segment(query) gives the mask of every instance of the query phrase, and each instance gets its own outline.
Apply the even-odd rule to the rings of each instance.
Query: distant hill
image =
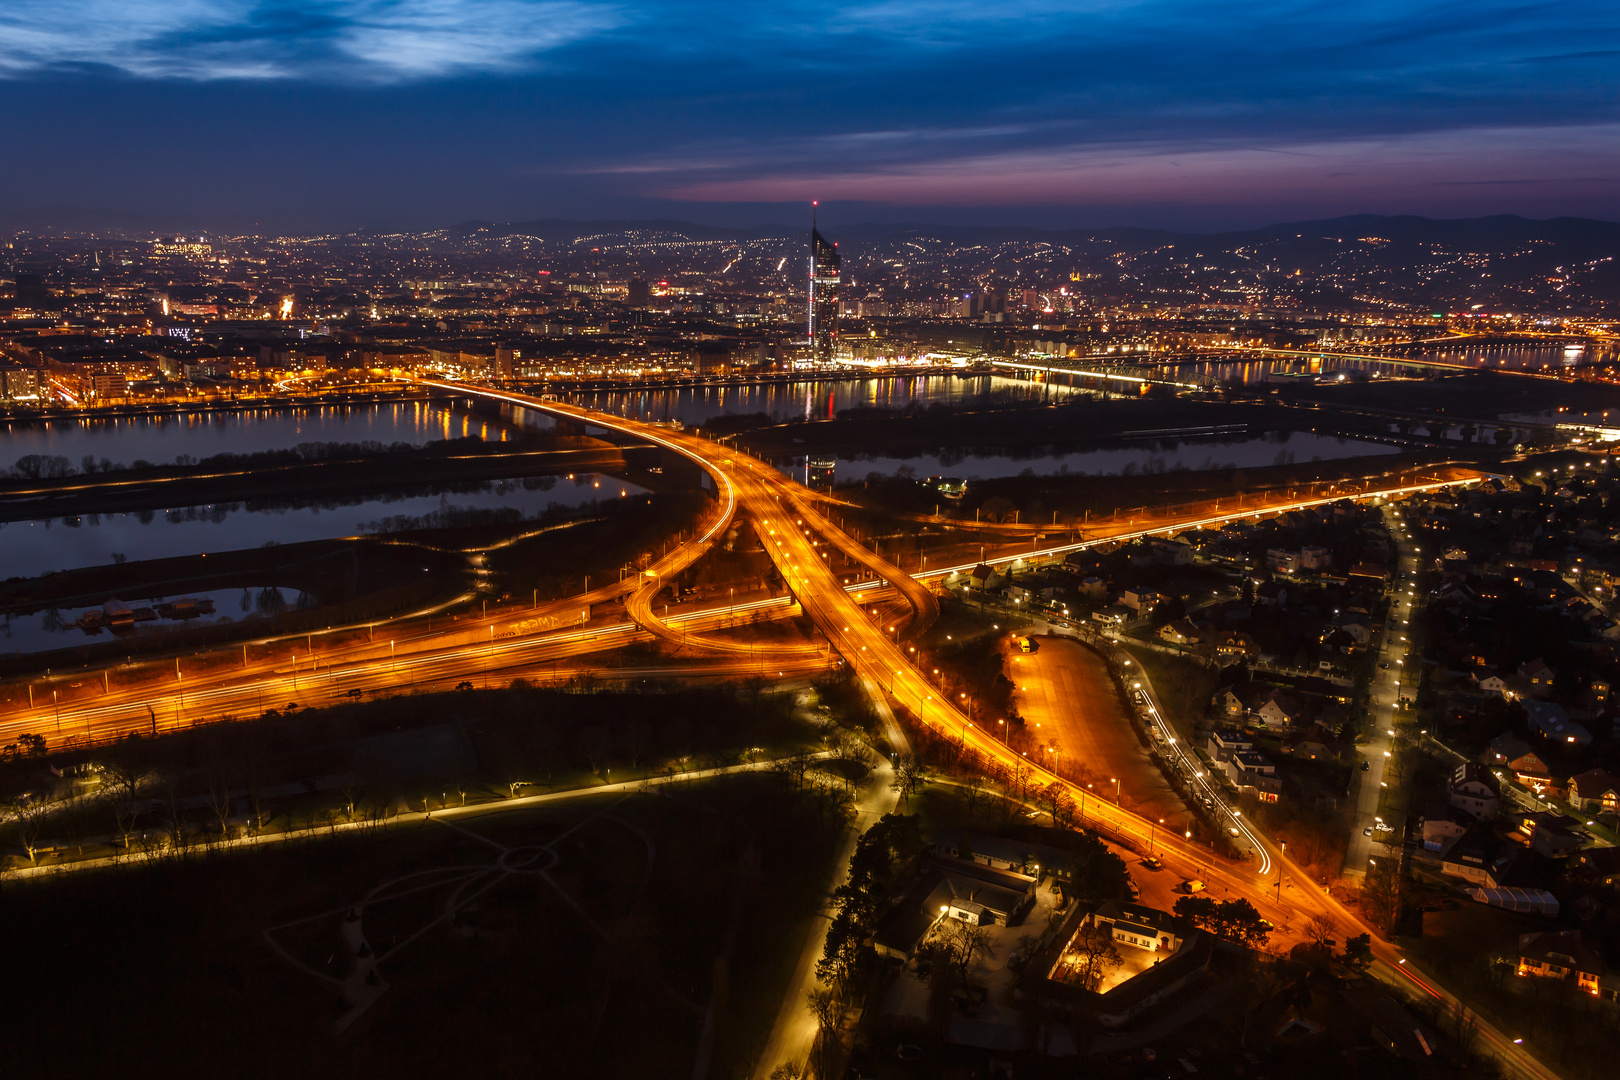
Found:
[[[1576,249],[1620,249],[1620,223],[1581,218],[1528,219],[1510,214],[1458,220],[1361,214],[1329,219],[1280,223],[1249,230],[1201,233],[1126,227],[1095,229],[1045,229],[1023,226],[975,226],[870,222],[825,227],[824,231],[849,249],[922,237],[959,245],[1041,241],[1074,245],[1104,242],[1129,250],[1147,250],[1167,244],[1191,244],[1211,250],[1231,249],[1259,242],[1291,238],[1347,240],[1376,236],[1402,245],[1439,243],[1481,252],[1501,253],[1538,240]],[[452,226],[449,231],[455,237],[529,235],[554,243],[573,243],[591,237],[662,233],[698,240],[789,239],[808,232],[808,226],[764,225],[747,228],[727,228],[671,219],[597,219],[593,220],[539,219],[519,222],[468,221]]]
[[[1150,294],[1166,301],[1205,303],[1238,302],[1260,283],[1274,295],[1283,281],[1287,295],[1307,306],[1343,310],[1392,302],[1457,309],[1607,312],[1620,307],[1620,223],[1578,218],[1535,220],[1510,215],[1444,220],[1413,216],[1352,215],[1333,219],[1280,223],[1255,229],[1207,234],[1136,228],[1048,230],[1022,226],[975,226],[869,222],[823,227],[866,283],[882,282],[888,265],[922,267],[937,280],[1005,272],[1009,279],[1041,286],[1078,273],[1089,295],[1116,300]],[[742,230],[671,220],[538,220],[514,223],[467,222],[450,230],[452,242],[468,243],[519,235],[532,236],[579,256],[598,244],[631,258],[639,240],[672,239],[756,243],[753,259],[791,257],[807,237],[807,226],[766,225]],[[973,250],[1009,246],[1019,248],[1017,261],[995,262],[991,251],[976,265]],[[637,265],[661,266],[655,250],[648,250]],[[760,266],[728,258],[726,265],[757,273]]]

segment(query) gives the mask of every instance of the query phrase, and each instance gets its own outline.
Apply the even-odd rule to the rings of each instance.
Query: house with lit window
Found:
[[[1577,808],[1590,813],[1620,814],[1620,779],[1599,768],[1584,772],[1571,778],[1569,789],[1570,802]]]
[[[1282,690],[1273,690],[1255,710],[1256,715],[1269,729],[1278,730],[1299,725],[1305,718],[1305,712],[1294,699]]]
[[[1202,638],[1202,634],[1198,627],[1185,617],[1171,621],[1160,628],[1158,635],[1161,639],[1170,644],[1183,646],[1197,644]]]
[[[1550,742],[1570,746],[1588,746],[1592,740],[1590,732],[1581,724],[1572,720],[1562,706],[1552,702],[1526,701],[1525,706],[1531,728]]]
[[[1599,952],[1585,940],[1584,935],[1578,930],[1538,932],[1520,936],[1516,974],[1521,977],[1550,978],[1573,983],[1583,991],[1611,1001],[1615,1000],[1620,986],[1620,980],[1610,974]]]
[[[1541,658],[1537,657],[1520,665],[1517,673],[1529,682],[1531,693],[1539,697],[1550,693],[1557,672]]]
[[[1478,763],[1464,763],[1455,769],[1449,785],[1449,798],[1451,805],[1468,813],[1477,820],[1490,820],[1497,816],[1501,794],[1499,781],[1489,769]]]

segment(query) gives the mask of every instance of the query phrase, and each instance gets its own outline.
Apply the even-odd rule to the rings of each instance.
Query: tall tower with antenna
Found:
[[[836,355],[839,312],[839,286],[841,275],[841,259],[836,245],[824,239],[817,229],[816,214],[819,202],[813,202],[810,247],[808,301],[808,338],[812,359],[819,364],[831,363]]]

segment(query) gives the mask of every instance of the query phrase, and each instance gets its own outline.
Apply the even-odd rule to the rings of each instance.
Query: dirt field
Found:
[[[1017,706],[1035,738],[1056,746],[1063,764],[1083,764],[1094,776],[1095,791],[1110,802],[1116,797],[1112,778],[1119,778],[1119,800],[1126,807],[1150,817],[1164,817],[1169,827],[1180,827],[1189,812],[1156,767],[1132,727],[1101,659],[1083,645],[1066,639],[1040,637],[1035,653],[1015,653],[1008,667],[1017,687]]]

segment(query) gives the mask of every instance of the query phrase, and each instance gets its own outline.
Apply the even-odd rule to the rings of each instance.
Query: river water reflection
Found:
[[[197,461],[219,453],[243,454],[294,447],[302,443],[361,442],[425,444],[431,441],[476,436],[488,441],[504,441],[516,434],[512,426],[500,420],[449,408],[442,402],[412,401],[381,404],[260,409],[227,412],[201,411],[173,415],[96,419],[65,418],[37,421],[0,421],[0,470],[8,467],[18,458],[33,454],[63,456],[78,470],[85,455],[129,466],[140,460],[166,465],[184,453]]]
[[[1125,446],[1086,449],[1030,448],[1015,452],[983,448],[966,451],[938,451],[908,456],[856,453],[833,454],[836,482],[862,479],[872,472],[891,474],[908,467],[918,477],[949,475],[963,479],[991,479],[1022,475],[1145,475],[1173,471],[1199,471],[1232,468],[1251,468],[1395,453],[1399,448],[1381,443],[1300,432],[1283,431],[1254,436],[1170,439],[1147,441]],[[780,464],[795,479],[806,481],[809,459],[801,455]]]
[[[348,501],[325,500],[300,506],[224,504],[15,522],[0,525],[0,564],[6,577],[33,577],[54,571],[109,564],[118,556],[132,561],[260,547],[268,543],[292,543],[416,528],[536,518],[551,511],[578,510],[596,502],[617,502],[645,495],[645,489],[605,475],[581,472],[570,478],[545,477],[465,485],[432,493],[401,496],[371,495]]]
[[[125,603],[137,617],[104,626],[88,617],[105,609],[77,607],[0,616],[0,653],[33,653],[116,639],[144,638],[179,629],[260,620],[318,602],[318,598],[293,588],[257,587],[188,592],[181,596],[130,596],[108,599]],[[179,606],[179,613],[165,601],[193,601]]]

